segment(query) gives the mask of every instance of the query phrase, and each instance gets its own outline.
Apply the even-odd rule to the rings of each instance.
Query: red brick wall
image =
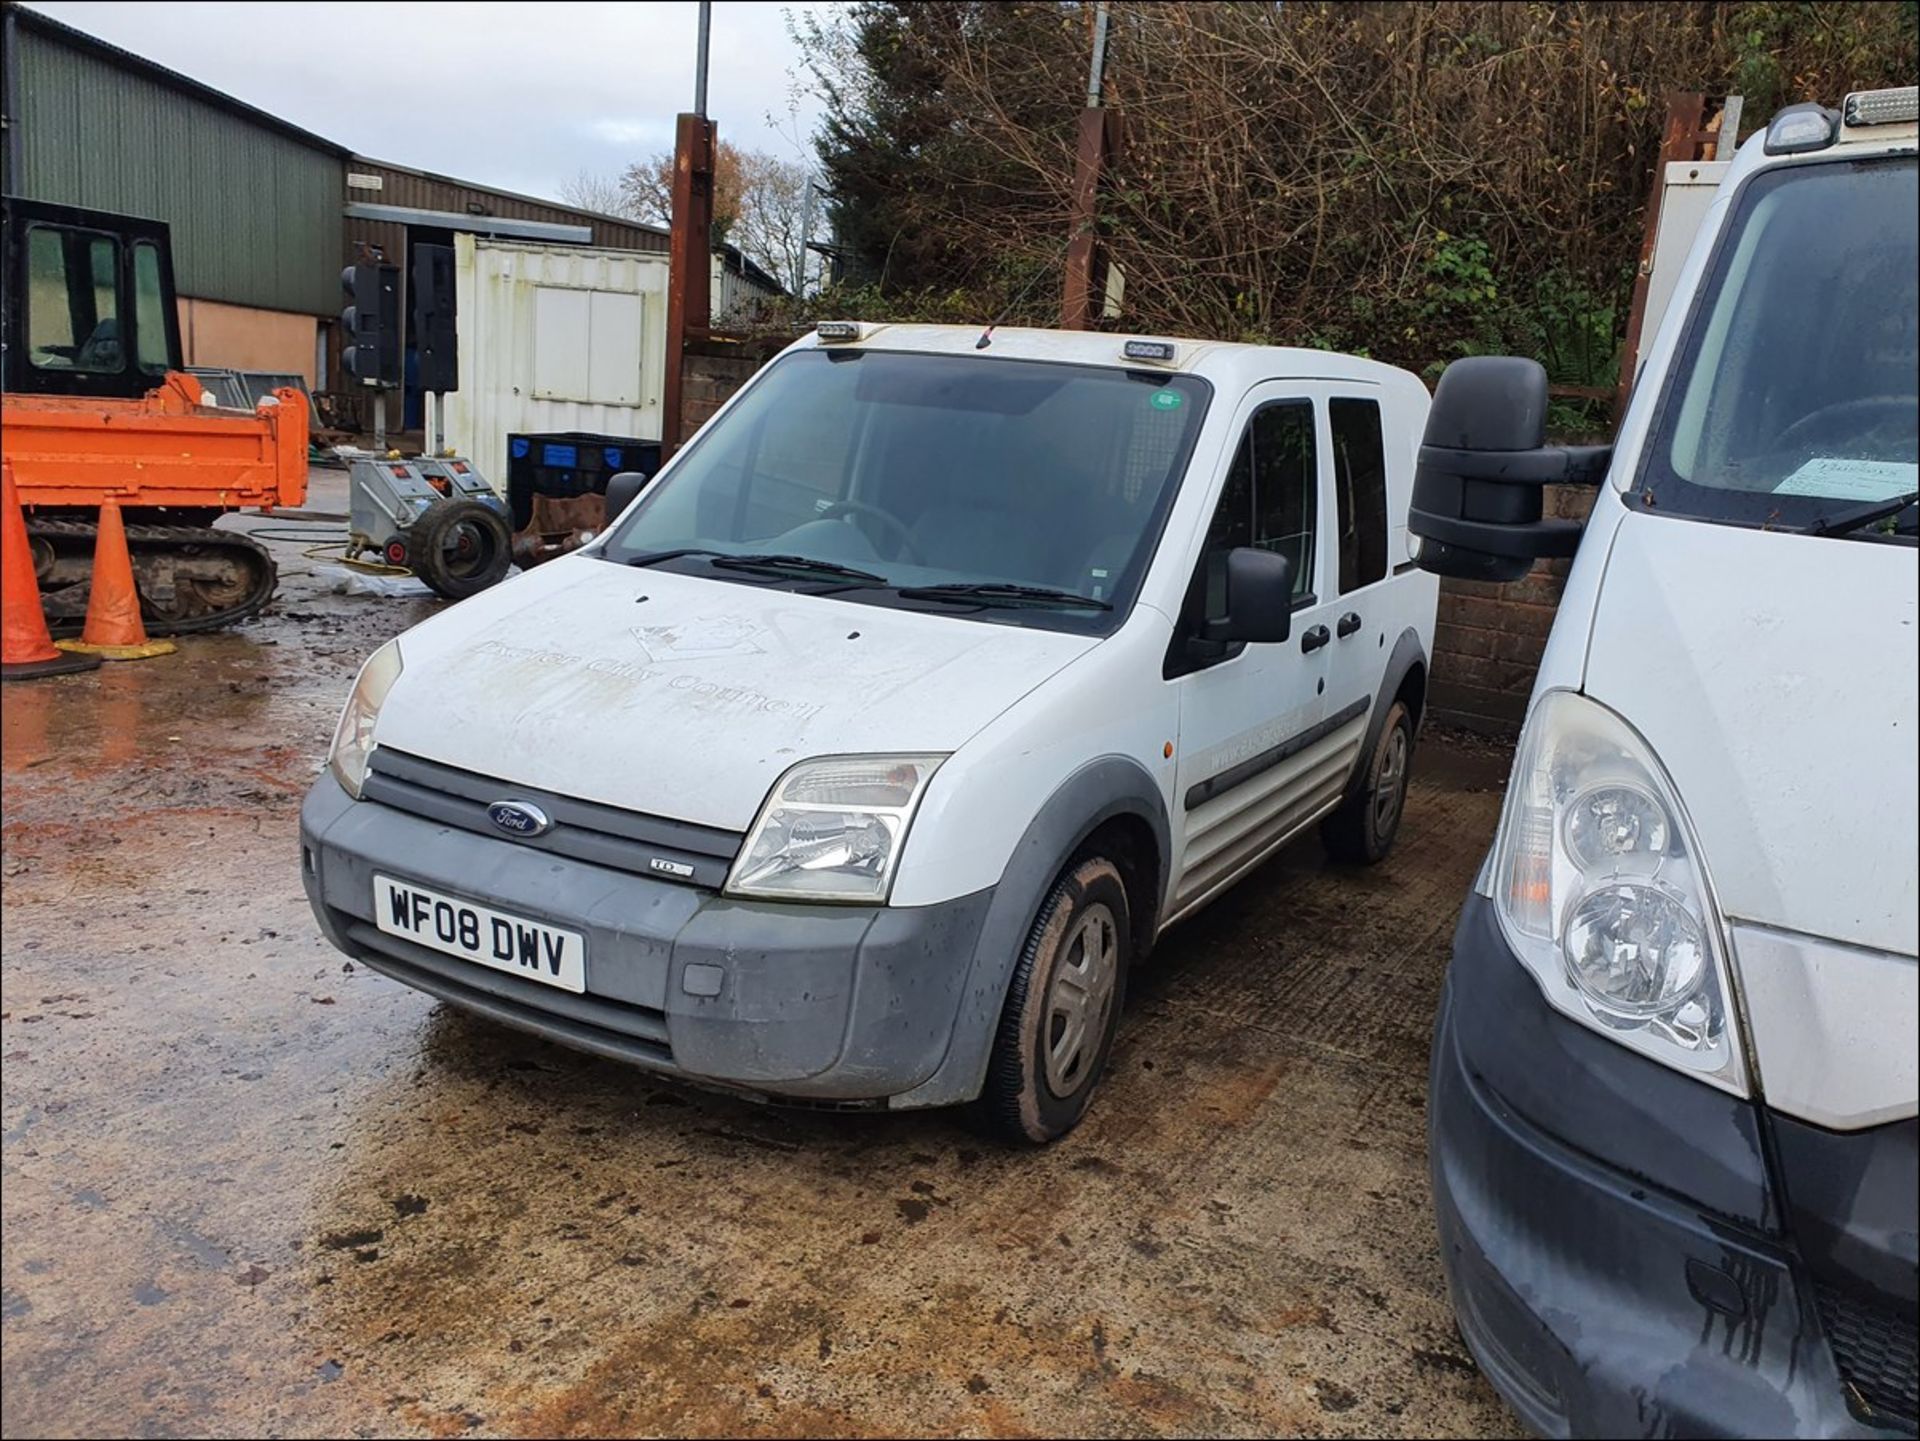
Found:
[[[1447,579],[1441,584],[1429,713],[1441,722],[1491,734],[1514,734],[1520,724],[1571,563],[1564,560],[1540,562],[1520,581],[1502,585]],[[1593,503],[1593,490],[1554,486],[1545,497],[1547,515],[1582,520]]]

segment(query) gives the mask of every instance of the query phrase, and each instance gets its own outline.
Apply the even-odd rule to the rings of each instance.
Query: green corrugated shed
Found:
[[[33,13],[9,5],[7,189],[22,196],[164,220],[170,225],[177,289],[184,296],[277,310],[332,316],[342,304],[339,282],[343,248],[344,149],[151,63]]]

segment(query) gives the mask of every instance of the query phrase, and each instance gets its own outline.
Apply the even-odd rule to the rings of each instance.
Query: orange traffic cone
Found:
[[[119,503],[108,496],[101,506],[87,613],[81,639],[56,642],[61,650],[100,656],[104,660],[129,660],[169,654],[177,649],[170,640],[149,641],[141,621],[138,596]]]
[[[0,518],[0,621],[0,678],[8,681],[56,675],[90,669],[100,664],[98,657],[63,653],[52,644],[38,590],[34,560],[10,465],[0,464],[0,506],[5,512]]]

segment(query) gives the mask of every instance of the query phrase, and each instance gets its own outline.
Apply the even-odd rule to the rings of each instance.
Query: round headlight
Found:
[[[1572,857],[1583,869],[1614,870],[1621,859],[1636,855],[1658,857],[1666,855],[1672,830],[1665,809],[1656,799],[1637,787],[1619,784],[1599,785],[1581,794],[1568,807],[1564,821],[1565,842]]]
[[[1702,985],[1709,972],[1709,952],[1699,922],[1680,896],[1656,883],[1611,881],[1585,893],[1570,907],[1563,930],[1563,946],[1570,980],[1596,1005],[1624,1016],[1649,1017],[1672,1011]]]

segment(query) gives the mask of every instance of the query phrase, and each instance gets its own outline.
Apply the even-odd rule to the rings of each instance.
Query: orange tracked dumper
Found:
[[[278,389],[251,411],[215,407],[182,364],[168,230],[164,223],[8,197],[4,203],[4,269],[0,273],[0,317],[4,326],[4,410],[0,417],[0,457],[26,510],[27,530],[43,607],[54,634],[77,632],[86,610],[100,507],[111,499],[121,507],[144,624],[153,635],[171,635],[215,629],[255,613],[271,598],[276,582],[275,566],[265,549],[237,532],[212,527],[217,515],[232,509],[298,506],[306,491],[308,432],[306,399],[298,389]]]

